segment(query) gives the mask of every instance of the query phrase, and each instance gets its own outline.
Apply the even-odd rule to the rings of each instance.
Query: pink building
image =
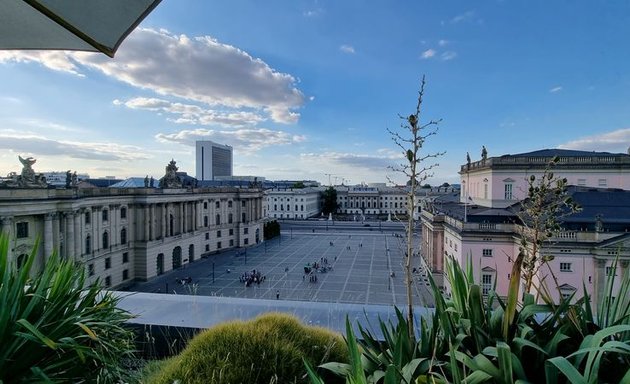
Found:
[[[476,280],[480,282],[485,294],[496,284],[496,291],[502,296],[507,295],[512,262],[519,253],[520,225],[513,209],[526,194],[527,180],[532,174],[540,176],[553,156],[559,156],[560,160],[553,170],[554,174],[569,179],[571,197],[582,206],[582,211],[564,218],[563,230],[545,246],[544,253],[555,257],[537,276],[538,280],[546,282],[556,300],[577,291],[576,298],[581,297],[583,283],[596,302],[601,299],[606,274],[610,272],[615,259],[618,255],[621,262],[616,271],[617,277],[627,268],[630,255],[630,156],[625,154],[548,149],[527,153],[489,158],[463,165],[460,170],[462,190],[457,202],[438,200],[422,214],[422,242],[423,256],[441,282],[445,256],[452,256],[464,266],[469,258],[473,264]],[[551,271],[557,277],[560,290],[555,290],[555,284],[551,279]],[[444,288],[448,293],[449,287],[445,283]]]

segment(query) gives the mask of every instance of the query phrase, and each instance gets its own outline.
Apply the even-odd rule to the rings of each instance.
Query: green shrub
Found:
[[[18,271],[16,263],[8,260],[8,239],[0,234],[0,383],[37,382],[114,382],[129,381],[132,375],[121,365],[124,360],[133,357],[133,334],[122,326],[132,315],[116,307],[119,299],[104,291],[97,284],[86,286],[85,269],[69,260],[62,260],[55,254],[47,259],[41,272],[30,271],[37,253],[35,249]]]
[[[315,366],[328,361],[347,361],[347,350],[341,336],[322,328],[302,325],[297,319],[289,315],[276,313],[269,313],[247,322],[235,321],[216,326],[197,335],[180,355],[164,362],[161,369],[147,377],[146,382],[170,384],[176,381],[193,384],[228,383],[289,383],[306,382],[303,358]],[[340,379],[330,375],[332,382]]]

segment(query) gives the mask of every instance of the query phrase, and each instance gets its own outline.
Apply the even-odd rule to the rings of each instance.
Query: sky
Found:
[[[166,164],[174,158],[181,170],[195,176],[194,140],[211,140],[234,147],[234,174],[260,176],[270,179],[305,179],[340,183],[405,182],[405,176],[390,169],[405,160],[387,130],[406,136],[401,117],[415,112],[421,77],[427,78],[420,122],[439,121],[435,134],[430,130],[420,154],[429,156],[423,165],[432,167],[429,184],[457,183],[459,166],[466,162],[466,152],[477,161],[485,144],[490,157],[548,148],[560,148],[627,153],[630,142],[630,2],[552,1],[471,1],[248,0],[164,0],[121,45],[114,59],[95,53],[52,51],[0,51],[0,175],[21,171],[17,155],[36,157],[35,172],[75,170],[96,177],[163,176]]]

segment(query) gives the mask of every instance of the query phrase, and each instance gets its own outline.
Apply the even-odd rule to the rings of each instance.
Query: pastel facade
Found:
[[[90,280],[99,279],[106,286],[114,288],[128,285],[134,280],[147,280],[173,269],[177,269],[200,258],[229,248],[250,246],[262,242],[263,204],[261,189],[217,188],[213,189],[98,188],[88,189],[0,189],[0,230],[10,236],[9,256],[22,264],[38,240],[40,244],[34,262],[36,268],[40,268],[54,250],[64,257],[84,264]]]
[[[422,215],[422,249],[424,258],[441,282],[445,257],[452,257],[462,265],[472,262],[476,280],[481,283],[485,294],[496,284],[497,294],[507,296],[512,264],[519,252],[519,241],[524,230],[511,207],[516,206],[526,190],[526,178],[533,174],[540,175],[553,156],[560,155],[560,161],[553,171],[556,176],[568,178],[569,183],[578,181],[583,185],[568,188],[572,198],[580,204],[583,210],[563,219],[563,231],[545,245],[542,253],[555,258],[535,276],[537,283],[546,284],[551,294],[556,300],[576,292],[576,297],[581,297],[583,285],[596,301],[601,300],[606,277],[618,256],[620,261],[617,271],[618,277],[627,269],[630,255],[630,191],[630,156],[623,154],[554,150],[543,150],[520,155],[503,156],[462,166],[462,190],[459,203],[432,204]],[[553,276],[557,278],[560,289],[556,289]],[[444,290],[448,292],[449,286],[444,282]],[[601,187],[605,179],[607,188]]]

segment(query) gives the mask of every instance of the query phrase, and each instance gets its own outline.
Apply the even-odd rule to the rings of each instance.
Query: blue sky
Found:
[[[235,147],[235,174],[264,176],[270,179],[315,179],[327,183],[327,172],[354,183],[404,180],[386,168],[403,158],[385,130],[400,127],[399,116],[414,112],[420,77],[427,75],[423,120],[442,119],[438,134],[427,139],[424,153],[446,151],[429,183],[457,182],[457,167],[465,161],[467,151],[477,160],[483,144],[492,156],[554,147],[625,152],[630,144],[630,3],[573,1],[312,1],[164,0],[122,44],[114,59],[91,53],[0,51],[0,174],[21,170],[17,155],[37,157],[36,171],[72,169],[95,176],[161,176],[168,161],[174,157],[181,169],[194,175],[194,140],[209,139]]]

